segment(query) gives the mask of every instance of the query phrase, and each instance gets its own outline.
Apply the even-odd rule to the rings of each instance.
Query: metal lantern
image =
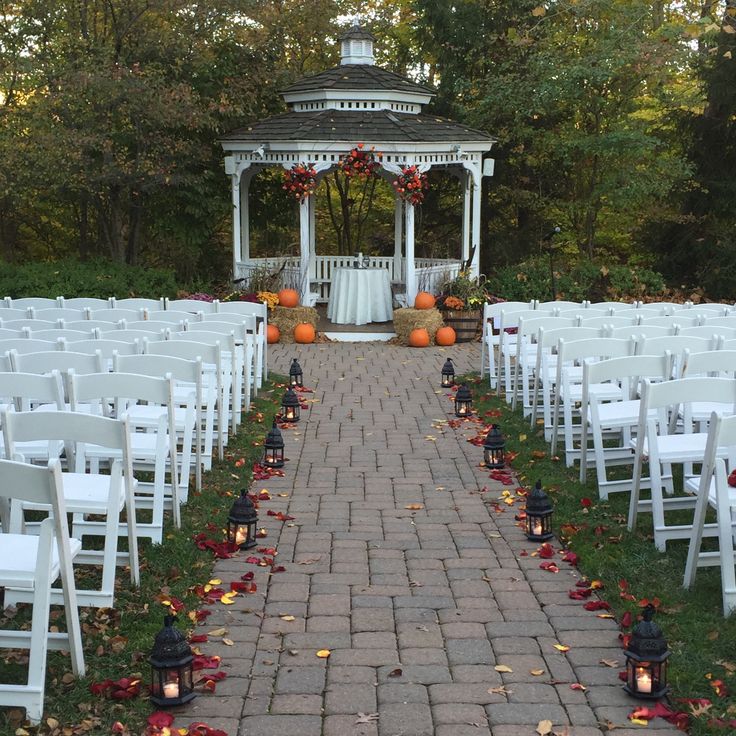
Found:
[[[538,541],[542,542],[550,539],[553,535],[551,529],[551,519],[553,512],[553,506],[548,496],[542,488],[541,480],[538,480],[532,492],[527,496],[526,507],[526,532],[527,538],[531,541]]]
[[[448,358],[442,367],[441,376],[441,386],[444,388],[448,388],[453,386],[455,382],[455,372],[452,360]]]
[[[505,467],[505,439],[500,430],[498,424],[493,424],[487,434],[483,444],[484,450],[484,461],[487,468],[494,469],[501,469]]]
[[[464,417],[469,416],[472,412],[472,394],[468,387],[463,383],[458,389],[455,396],[455,415],[458,417]]]
[[[173,625],[174,619],[173,615],[165,615],[164,620],[164,628],[156,635],[149,662],[152,669],[150,696],[152,702],[159,707],[171,707],[184,704],[192,700],[195,696],[193,684],[193,657],[191,648],[183,633]]]
[[[241,489],[240,496],[233,504],[229,513],[227,528],[227,538],[229,543],[236,545],[242,550],[251,549],[257,545],[256,530],[258,518],[256,509],[246,489]]]
[[[282,403],[281,420],[285,422],[298,422],[300,418],[300,402],[296,392],[290,387],[283,396]]]
[[[292,361],[289,372],[289,383],[292,388],[296,387],[303,388],[303,370],[295,357]]]
[[[633,632],[628,646],[624,652],[626,659],[626,684],[623,690],[635,697],[645,699],[659,699],[670,690],[667,684],[666,661],[671,653],[668,649],[666,641],[659,626],[651,620],[655,612],[655,607],[649,603],[643,611],[643,620],[638,623]]]
[[[270,468],[280,468],[284,466],[284,444],[283,437],[274,420],[271,430],[267,434],[264,444],[263,465]]]

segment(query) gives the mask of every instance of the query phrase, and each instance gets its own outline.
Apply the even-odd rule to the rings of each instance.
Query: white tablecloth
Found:
[[[392,320],[392,297],[388,270],[376,268],[357,269],[353,268],[338,268],[333,270],[330,295],[327,313],[329,319],[334,323],[362,325],[372,322],[384,322]]]

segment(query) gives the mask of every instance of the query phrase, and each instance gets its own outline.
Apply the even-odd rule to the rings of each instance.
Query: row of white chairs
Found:
[[[119,298],[113,297],[107,298],[79,297],[69,298],[61,296],[55,298],[35,297],[13,298],[6,296],[0,303],[0,308],[25,309],[31,307],[35,309],[65,308],[94,310],[112,308],[163,310],[168,309],[209,313],[242,309],[242,305],[249,305],[260,308],[252,313],[260,314],[264,303],[240,302],[222,302],[216,299],[211,301],[194,299],[144,298],[133,297],[127,298]]]

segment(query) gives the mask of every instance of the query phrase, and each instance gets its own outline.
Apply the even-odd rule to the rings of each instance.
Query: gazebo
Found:
[[[267,167],[280,166],[289,171],[295,164],[313,164],[319,178],[339,166],[342,158],[359,142],[382,151],[380,175],[392,182],[404,167],[414,165],[422,172],[441,167],[460,179],[463,193],[462,252],[457,260],[415,258],[415,205],[395,196],[394,256],[370,258],[370,266],[388,268],[392,283],[405,286],[402,301],[412,307],[420,283],[430,290],[441,278],[458,273],[461,263],[469,261],[471,273],[477,275],[479,270],[481,184],[483,176],[493,176],[493,159],[483,157],[496,142],[489,135],[461,124],[421,112],[435,94],[434,90],[375,65],[373,35],[356,24],[341,36],[341,65],[295,82],[281,93],[289,111],[236,130],[220,138],[226,156],[224,169],[231,179],[233,212],[233,279],[246,278],[255,267],[283,265],[285,281],[300,292],[303,304],[328,301],[332,269],[353,264],[353,256],[318,256],[315,252],[315,203],[313,195],[300,202],[300,256],[286,259],[250,258],[249,191],[253,176]]]

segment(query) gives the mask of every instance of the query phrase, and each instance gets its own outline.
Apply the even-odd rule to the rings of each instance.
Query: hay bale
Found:
[[[412,308],[402,308],[394,310],[393,315],[394,330],[401,345],[408,345],[409,336],[412,330],[419,328],[424,328],[428,331],[431,345],[435,343],[434,337],[436,332],[444,323],[441,314],[438,309],[434,308],[426,310],[419,310]]]
[[[316,308],[300,306],[292,308],[288,308],[280,306],[277,306],[268,312],[269,322],[277,326],[280,331],[280,342],[285,343],[294,343],[293,331],[296,326],[301,323],[308,323],[314,326],[316,330],[319,320],[319,316]]]

